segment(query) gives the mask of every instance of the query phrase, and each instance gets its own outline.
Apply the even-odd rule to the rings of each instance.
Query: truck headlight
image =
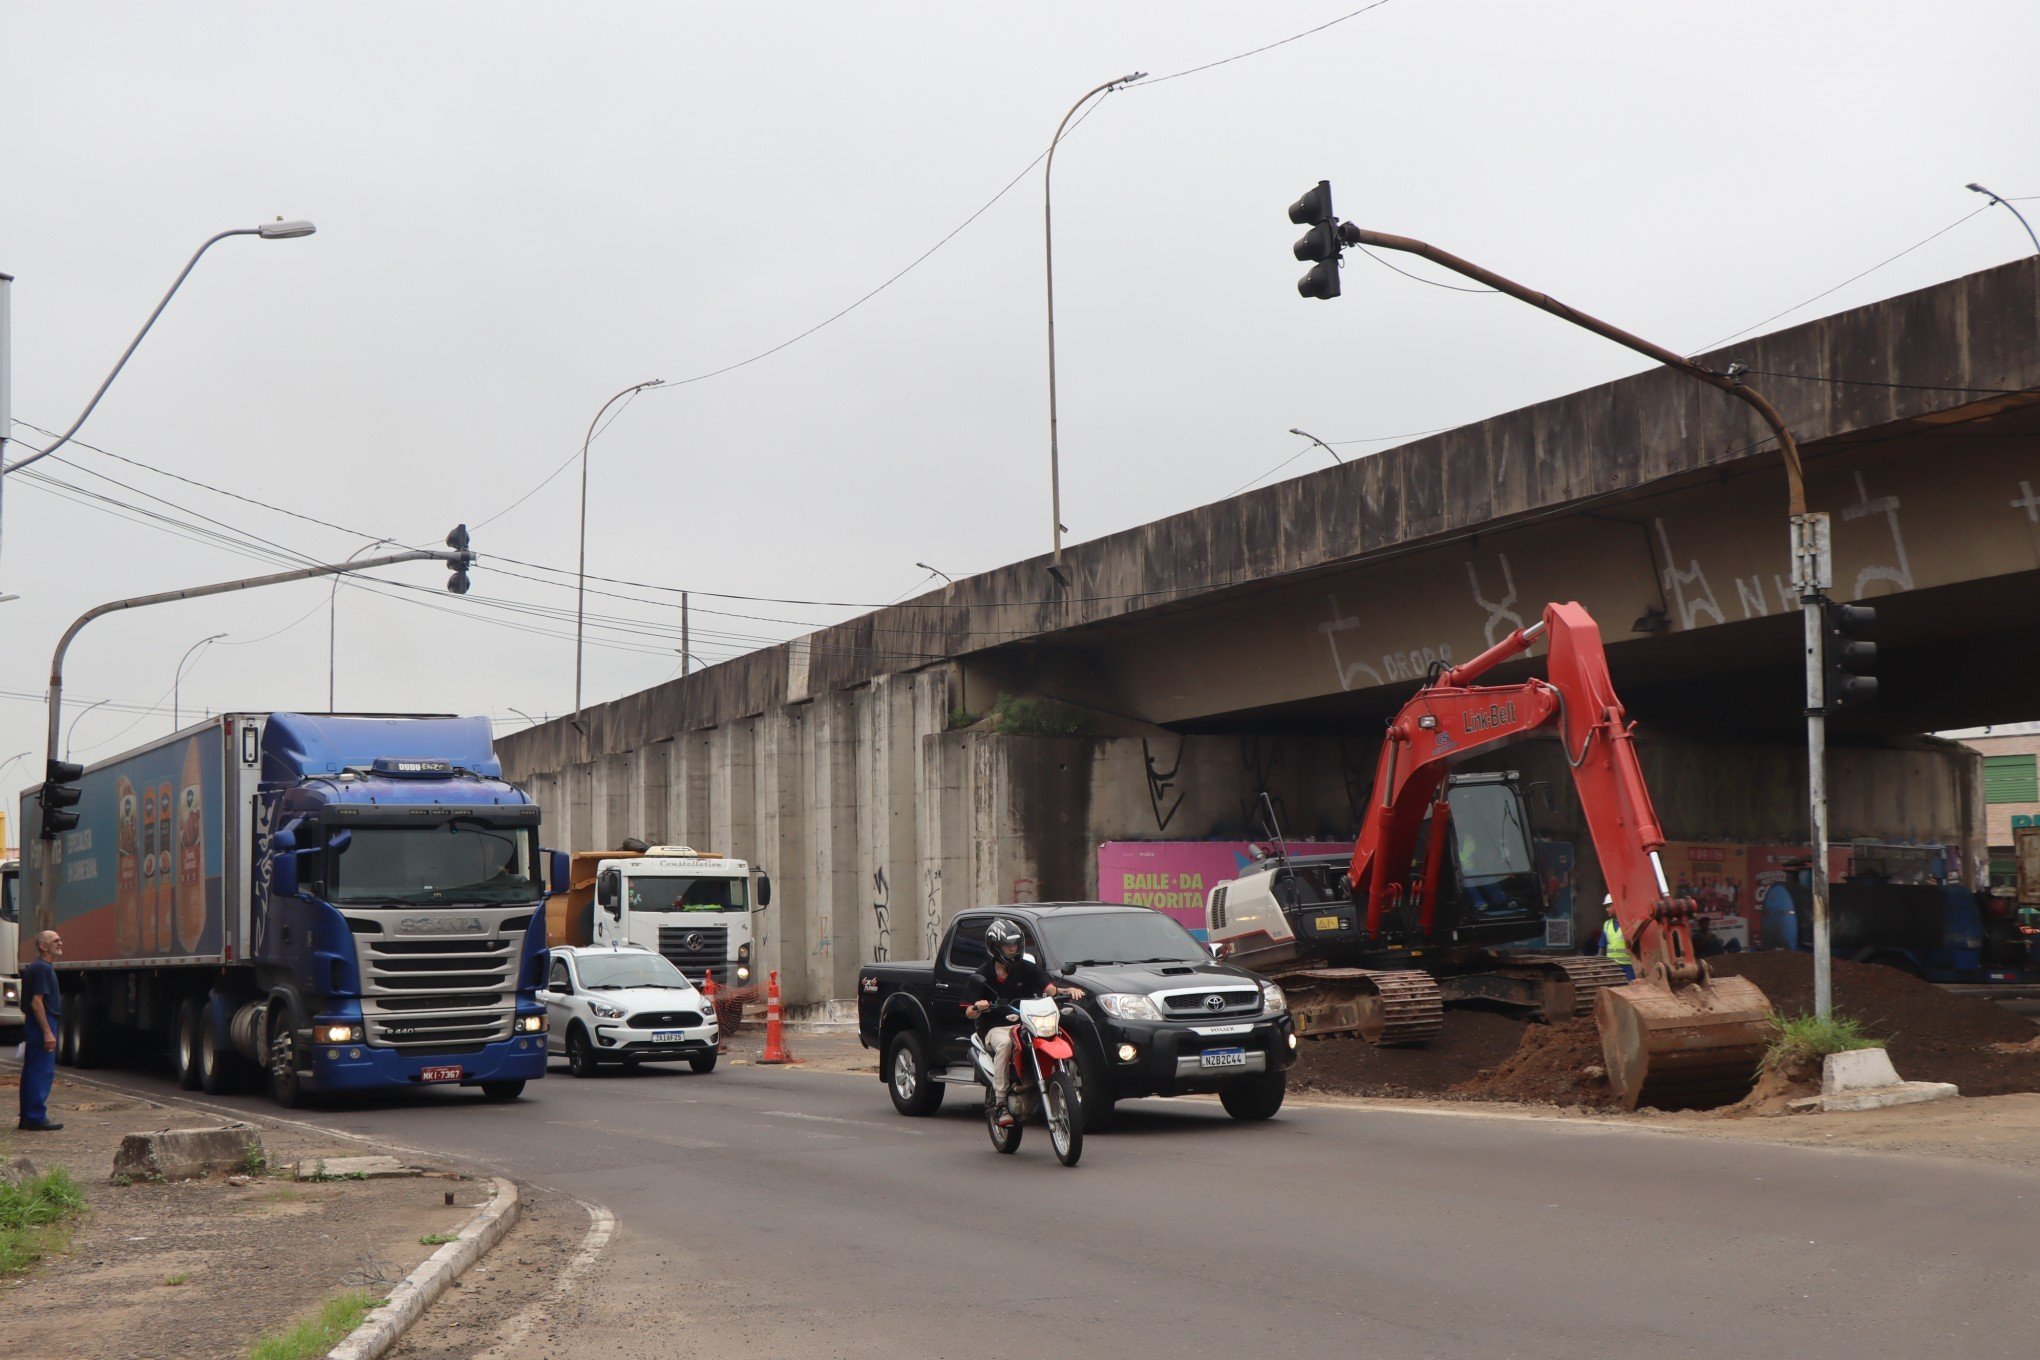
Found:
[[[519,1032],[528,1033],[540,1033],[546,1031],[548,1022],[545,1014],[535,1014],[520,1017],[517,1028]]]
[[[589,1007],[592,1014],[599,1018],[608,1019],[619,1019],[626,1013],[622,1007],[603,1000],[590,1000]]]
[[[1271,1014],[1281,1014],[1288,1010],[1286,996],[1278,985],[1264,980],[1259,983],[1263,996],[1264,1011]]]
[[[322,1044],[342,1044],[360,1042],[363,1036],[362,1026],[346,1024],[332,1024],[315,1026],[315,1042]]]
[[[1109,1015],[1117,1019],[1158,1021],[1163,1018],[1153,999],[1146,994],[1104,993],[1096,998],[1100,1007]]]
[[[752,945],[749,941],[740,945],[736,956],[739,963],[747,963],[752,955]]]
[[[748,981],[751,975],[751,970],[745,965],[740,964],[736,970],[736,977],[739,982]]]

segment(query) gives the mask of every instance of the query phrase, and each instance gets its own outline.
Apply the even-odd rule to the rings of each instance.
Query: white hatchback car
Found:
[[[713,1007],[672,963],[651,950],[635,945],[576,946],[551,949],[547,986],[538,994],[548,1009],[548,1052],[565,1054],[574,1077],[593,1077],[604,1062],[688,1061],[696,1073],[710,1073],[716,1064],[719,1035]]]

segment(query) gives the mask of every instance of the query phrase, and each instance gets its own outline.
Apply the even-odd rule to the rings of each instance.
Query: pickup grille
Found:
[[[1223,988],[1209,988],[1166,993],[1161,996],[1163,1013],[1171,1019],[1192,1019],[1231,1016],[1257,1013],[1262,1007],[1262,998],[1259,989]]]
[[[723,926],[660,926],[658,932],[658,952],[698,985],[712,974],[720,987],[728,985],[726,958],[728,930]]]
[[[689,1028],[699,1026],[704,1020],[699,1012],[689,1011],[649,1012],[636,1013],[626,1018],[625,1027],[633,1029],[666,1029]]]
[[[366,1037],[371,1046],[449,1054],[478,1051],[482,1045],[511,1036],[524,921],[530,921],[529,907],[503,912],[488,933],[452,936],[391,938],[384,913],[348,914],[359,958]],[[487,907],[463,910],[463,915],[489,917]]]

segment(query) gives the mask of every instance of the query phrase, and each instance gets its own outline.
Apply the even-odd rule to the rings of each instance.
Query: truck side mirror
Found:
[[[620,874],[614,870],[603,872],[598,879],[596,896],[598,905],[614,918],[620,920],[621,910]]]
[[[274,896],[295,897],[300,892],[297,829],[301,822],[294,820],[289,824],[273,833],[270,838],[270,890]]]
[[[757,906],[754,910],[762,910],[770,906],[772,894],[771,880],[768,874],[762,869],[758,871],[756,888]]]
[[[343,853],[351,846],[352,838],[351,830],[344,828],[332,831],[327,839],[326,848],[336,854]]]
[[[571,853],[566,851],[548,851],[548,884],[550,893],[565,894],[571,890]]]

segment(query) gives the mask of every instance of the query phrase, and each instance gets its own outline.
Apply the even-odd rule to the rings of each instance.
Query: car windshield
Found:
[[[632,875],[627,878],[630,908],[634,911],[668,911],[701,912],[743,911],[748,909],[748,885],[744,878],[644,876]]]
[[[326,899],[336,903],[528,902],[541,894],[535,877],[534,830],[529,827],[500,827],[465,817],[423,827],[351,826],[349,841],[330,854]]]
[[[619,951],[611,954],[582,955],[578,961],[581,985],[587,989],[600,990],[642,987],[651,988],[684,988],[690,985],[680,971],[662,956],[648,953]]]
[[[1064,964],[1078,963],[1209,962],[1211,956],[1176,920],[1155,910],[1133,910],[1064,915],[1044,913],[1038,926],[1054,958]]]

